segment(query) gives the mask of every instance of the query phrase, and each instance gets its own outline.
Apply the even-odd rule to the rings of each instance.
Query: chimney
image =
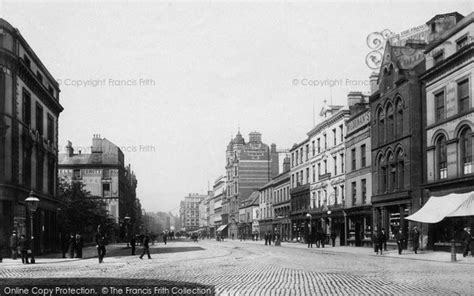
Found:
[[[357,104],[363,103],[363,97],[362,92],[354,91],[350,91],[348,95],[348,104],[349,108]]]
[[[74,149],[73,149],[71,141],[68,141],[66,147],[65,146],[67,153],[68,157],[72,157],[74,154]]]
[[[261,133],[257,132],[253,132],[249,133],[249,142],[261,142],[262,138],[262,137]]]
[[[271,146],[271,153],[276,153],[277,152],[276,148],[276,144],[272,143]]]
[[[101,153],[102,151],[102,139],[101,139],[99,134],[95,134],[93,135],[91,151],[93,153]]]
[[[373,71],[369,78],[370,84],[370,94],[374,94],[378,89],[378,85],[377,83],[378,77],[378,73],[374,72]]]
[[[283,161],[283,173],[286,172],[290,171],[290,157],[288,156],[286,156]]]

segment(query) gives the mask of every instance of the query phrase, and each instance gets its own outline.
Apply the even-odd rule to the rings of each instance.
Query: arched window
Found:
[[[403,102],[401,98],[399,98],[397,99],[396,108],[396,133],[397,137],[399,137],[403,136]]]
[[[404,188],[405,174],[404,175],[405,170],[404,161],[405,155],[404,157],[404,152],[401,148],[396,155],[397,159],[396,158],[397,170],[397,187],[399,190]]]
[[[442,135],[437,139],[436,144],[436,164],[438,179],[446,179],[447,177],[447,156],[446,139],[444,135]]]
[[[387,132],[386,130],[387,136],[387,140],[389,141],[393,140],[394,136],[395,125],[394,118],[394,112],[392,104],[389,104],[387,107]]]
[[[473,172],[473,162],[472,158],[473,152],[473,137],[471,129],[468,126],[461,131],[459,145],[460,143],[460,154],[461,166],[463,174],[472,174]]]
[[[378,143],[381,144],[384,142],[385,124],[385,115],[383,110],[381,109],[380,108],[377,115],[378,125]]]
[[[395,190],[396,186],[396,172],[397,172],[395,160],[393,155],[394,154],[390,152],[387,156],[386,161],[388,170],[387,191],[389,191],[390,192]]]
[[[385,159],[381,156],[378,161],[378,167],[379,173],[378,171],[379,187],[379,193],[382,194],[386,192],[387,188],[387,169]]]

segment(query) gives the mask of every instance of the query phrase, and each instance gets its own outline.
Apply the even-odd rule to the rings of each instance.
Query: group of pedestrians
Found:
[[[306,239],[308,244],[308,248],[313,248],[313,244],[315,244],[317,248],[321,248],[320,247],[324,248],[327,243],[329,243],[327,235],[323,230],[318,230],[320,231],[310,231],[307,235]],[[332,232],[330,236],[332,246],[335,247],[335,241],[337,236],[335,232]]]
[[[31,263],[29,261],[28,252],[30,249],[29,241],[24,234],[20,235],[20,237],[18,237],[17,232],[13,231],[12,235],[10,237],[9,246],[11,254],[11,256],[13,260],[17,260],[19,254],[20,256],[23,264],[27,264]],[[3,259],[0,254],[0,262],[2,262]],[[0,253],[1,253],[2,248],[0,248]]]
[[[67,252],[69,258],[82,258],[83,249],[84,245],[82,236],[78,233],[74,234],[75,233],[71,233],[68,238],[65,237],[63,238],[62,255],[63,258],[66,258],[66,254]]]
[[[377,256],[378,254],[383,255],[383,251],[387,251],[387,242],[389,237],[384,228],[381,228],[381,230],[374,229],[372,237],[372,241],[374,249],[374,253],[375,252]],[[397,245],[399,255],[401,255],[403,250],[406,245],[406,237],[400,228],[397,233],[394,235],[394,239]],[[416,255],[419,248],[420,233],[417,227],[418,226],[414,226],[411,234],[413,250]]]

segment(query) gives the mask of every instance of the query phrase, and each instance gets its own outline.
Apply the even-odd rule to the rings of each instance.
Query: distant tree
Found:
[[[62,234],[75,233],[80,233],[86,241],[91,241],[99,224],[106,233],[110,238],[113,233],[117,231],[117,225],[110,216],[106,208],[106,202],[98,197],[92,195],[84,189],[84,184],[77,182],[68,182],[64,180],[60,180],[59,185],[59,197],[61,210],[59,212],[59,223]]]

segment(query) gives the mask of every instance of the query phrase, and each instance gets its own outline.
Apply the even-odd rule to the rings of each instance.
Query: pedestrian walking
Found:
[[[265,245],[268,245],[268,232],[265,232],[264,236],[265,240]]]
[[[143,248],[142,253],[139,258],[142,259],[145,254],[147,254],[148,258],[148,259],[152,259],[151,258],[149,250],[149,239],[148,235],[145,235],[144,237],[143,244]]]
[[[13,232],[10,238],[10,248],[12,259],[15,260],[17,259],[18,252],[19,242],[16,231],[13,231]]]
[[[325,246],[327,237],[325,232],[322,230],[321,229],[320,235],[320,239],[322,248],[326,247]]]
[[[469,251],[471,250],[471,256],[474,256],[474,255],[471,249],[472,238],[471,233],[470,234],[471,230],[470,227],[465,227],[461,236],[463,245],[463,257],[469,256],[468,255]]]
[[[75,248],[76,258],[82,258],[83,240],[80,234],[76,233],[75,238]]]
[[[67,234],[61,234],[61,246],[62,258],[66,258],[66,254],[68,251],[68,242],[69,238],[68,238]]]
[[[335,242],[337,235],[335,231],[332,231],[331,233],[332,247],[335,247]]]
[[[134,235],[133,234],[130,241],[131,249],[131,255],[135,255],[136,240],[136,236]]]
[[[21,235],[19,241],[19,246],[22,262],[24,264],[29,264],[28,257],[29,242],[28,241],[25,235]]]
[[[395,238],[397,243],[398,248],[398,252],[400,256],[402,253],[403,248],[405,243],[405,238],[403,234],[401,229],[398,230],[400,231],[396,234]]]
[[[102,230],[100,224],[97,228],[97,231],[95,237],[96,247],[98,251],[98,255],[99,263],[103,263],[103,260],[105,256],[106,252],[106,237],[103,231]]]
[[[75,236],[72,232],[69,237],[68,244],[68,252],[69,258],[74,258],[74,254],[76,241]]]
[[[381,230],[382,246],[384,251],[387,251],[387,247],[388,235],[383,227]]]
[[[382,255],[383,245],[383,235],[381,231],[379,232],[376,227],[372,235],[372,242],[374,250],[377,256],[378,255],[380,250],[380,255]]]
[[[312,231],[308,232],[307,236],[307,240],[308,248],[311,248],[309,247],[313,248],[312,232],[310,232]]]
[[[162,237],[163,235],[163,241],[166,246],[167,243],[167,237],[168,237],[167,233],[163,232]]]
[[[417,226],[414,226],[413,228],[412,235],[413,249],[415,254],[417,254],[418,249],[420,244],[419,241],[420,237],[420,233],[417,228]]]

